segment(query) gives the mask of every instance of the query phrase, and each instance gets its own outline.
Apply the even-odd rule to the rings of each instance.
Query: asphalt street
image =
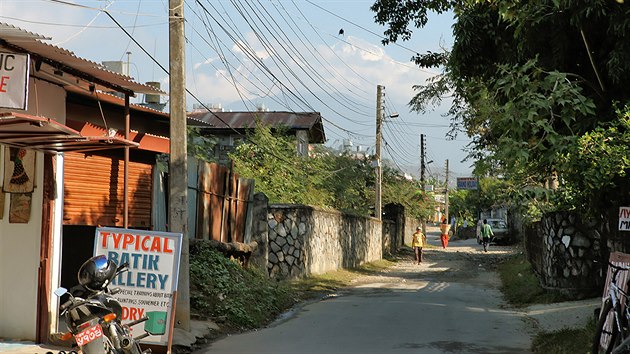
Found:
[[[243,334],[229,336],[215,342],[196,354],[281,353],[507,353],[528,353],[534,329],[523,313],[505,307],[498,289],[499,282],[496,274],[488,270],[488,261],[509,252],[506,248],[492,247],[486,254],[474,240],[451,242],[445,251],[441,247],[427,250],[423,264],[415,265],[410,256],[382,274],[360,278],[352,288],[299,308],[267,328]],[[429,243],[436,246],[441,242],[431,227],[428,231]]]

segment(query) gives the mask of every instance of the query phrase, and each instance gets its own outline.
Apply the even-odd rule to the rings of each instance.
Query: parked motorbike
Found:
[[[67,294],[69,299],[60,306],[61,314],[64,318],[69,331],[61,335],[61,340],[68,341],[73,339],[83,354],[146,354],[151,353],[150,349],[142,351],[137,341],[148,336],[148,332],[132,338],[131,327],[148,320],[146,316],[135,321],[123,324],[121,321],[122,317],[122,307],[118,301],[113,295],[120,292],[120,288],[109,289],[109,285],[116,276],[128,270],[127,262],[119,266],[103,255],[90,258],[82,265],[78,273],[79,286],[70,291],[64,288],[57,289],[54,294],[61,298]]]

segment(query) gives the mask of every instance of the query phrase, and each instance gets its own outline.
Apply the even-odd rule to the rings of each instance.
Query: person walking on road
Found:
[[[426,237],[422,232],[422,227],[418,225],[416,232],[413,234],[412,239],[412,248],[414,249],[415,257],[415,264],[420,264],[422,261],[422,250],[424,246],[426,243]]]
[[[448,246],[449,234],[450,226],[447,222],[445,217],[440,227],[441,236],[440,236],[443,248],[444,249]]]
[[[491,237],[494,236],[493,231],[491,227],[487,222],[487,219],[483,219],[483,224],[481,228],[481,234],[483,247],[485,252],[487,252],[487,248],[491,240]]]

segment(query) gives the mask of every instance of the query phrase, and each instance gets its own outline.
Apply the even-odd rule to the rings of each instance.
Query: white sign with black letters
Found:
[[[620,207],[619,214],[619,231],[630,231],[630,207]]]

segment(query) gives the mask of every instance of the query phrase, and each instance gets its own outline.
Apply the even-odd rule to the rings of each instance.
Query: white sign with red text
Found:
[[[0,52],[0,107],[5,108],[27,110],[28,86],[30,63],[29,54],[23,54]]]
[[[177,289],[182,239],[182,234],[152,231],[114,228],[96,228],[96,234],[94,256],[103,254],[118,265],[127,262],[129,271],[122,273],[112,281],[112,287],[118,287],[122,290],[115,295],[123,307],[122,322],[134,321],[148,315],[149,320],[134,327],[134,336],[144,333],[143,329],[154,334],[142,340],[142,342],[167,345],[169,334],[172,329],[170,325],[173,312],[173,294]]]

